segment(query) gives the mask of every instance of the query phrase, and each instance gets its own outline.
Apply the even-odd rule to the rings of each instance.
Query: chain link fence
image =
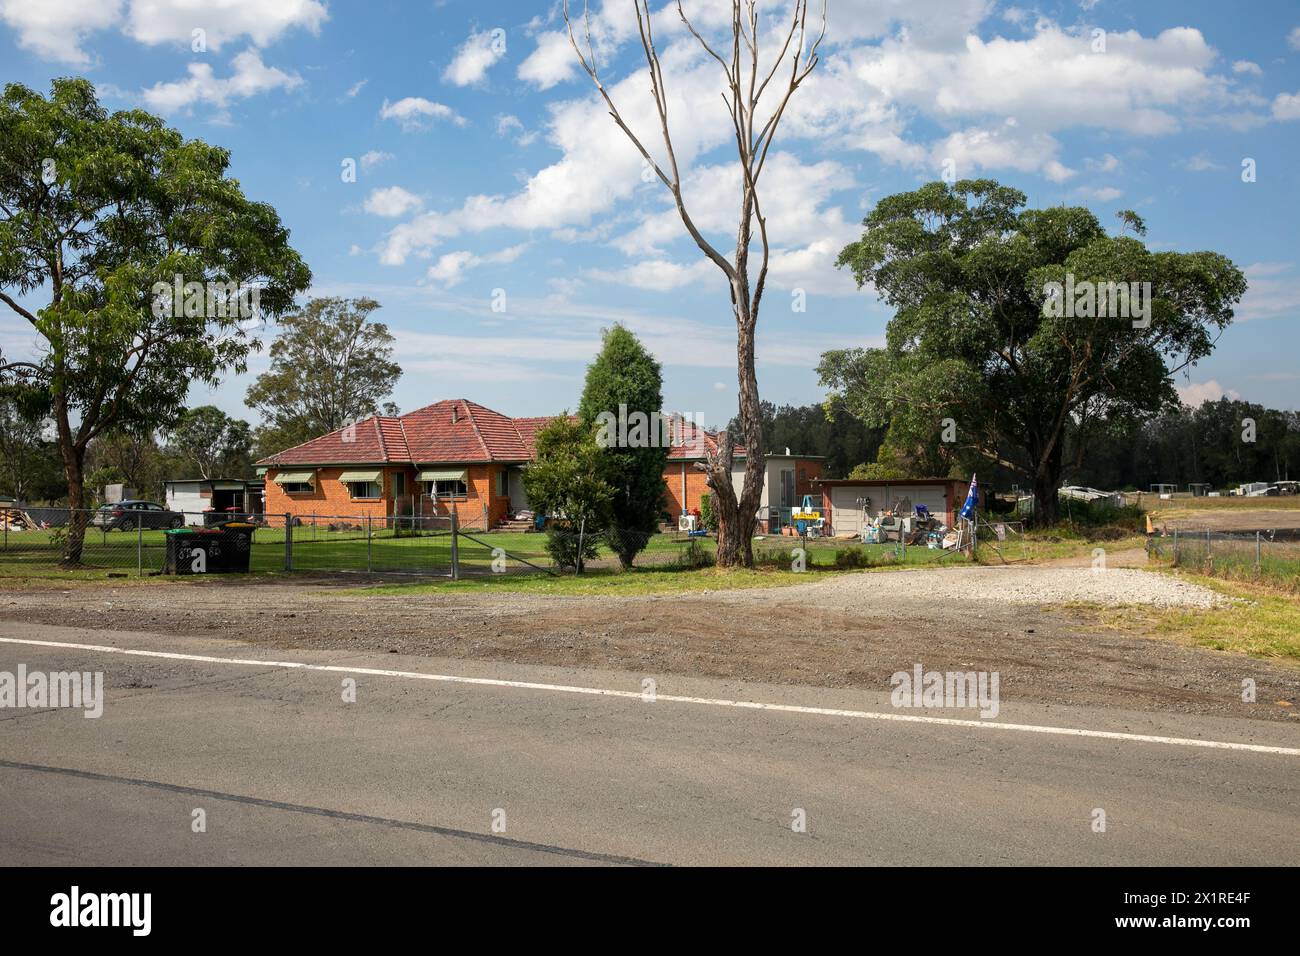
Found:
[[[236,514],[106,506],[96,510],[0,508],[0,577],[71,572],[105,572],[113,576],[271,572],[401,574],[467,579],[504,575],[567,575],[632,567],[655,570],[692,569],[716,565],[716,539],[698,534],[554,526],[545,531],[486,531],[462,525],[457,515],[332,515]],[[947,552],[900,542],[869,545],[821,538],[759,537],[752,543],[757,566],[783,570],[846,569],[940,561]]]
[[[1253,532],[1235,532],[1175,529],[1167,535],[1152,535],[1148,540],[1148,553],[1154,559],[1203,573],[1224,577],[1265,581],[1295,591],[1300,591],[1300,532],[1257,531]]]

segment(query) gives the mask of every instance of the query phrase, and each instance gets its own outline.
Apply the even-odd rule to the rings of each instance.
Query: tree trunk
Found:
[[[756,378],[754,330],[756,317],[752,310],[747,276],[744,271],[744,260],[741,256],[742,268],[733,287],[733,301],[738,327],[738,359],[739,415],[746,456],[745,480],[741,494],[737,496],[732,478],[733,439],[726,431],[719,434],[719,454],[708,461],[708,485],[715,493],[719,521],[717,559],[718,567],[753,567],[752,541],[757,511],[761,499],[765,469],[760,402]]]
[[[85,532],[88,522],[84,490],[84,449],[65,446],[62,451],[69,498],[69,512],[61,564],[66,567],[76,567],[81,566]]]
[[[1059,444],[1058,449],[1041,461],[1033,477],[1034,509],[1034,525],[1041,527],[1056,525],[1060,518],[1059,495],[1058,497],[1061,466]]]

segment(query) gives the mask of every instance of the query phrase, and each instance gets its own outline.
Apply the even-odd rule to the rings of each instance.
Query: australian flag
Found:
[[[973,474],[965,502],[959,513],[960,517],[967,520],[973,520],[976,512],[978,497],[978,492],[976,476]]]

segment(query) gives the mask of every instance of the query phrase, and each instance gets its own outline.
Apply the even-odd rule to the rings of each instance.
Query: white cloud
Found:
[[[265,65],[257,51],[250,49],[235,56],[232,61],[233,73],[227,78],[218,78],[209,63],[191,63],[188,67],[188,78],[171,82],[161,82],[141,92],[142,97],[151,108],[167,113],[183,110],[199,104],[225,108],[232,100],[243,99],[275,89],[294,89],[302,84],[301,77]]]
[[[488,71],[504,54],[506,49],[503,36],[498,30],[473,32],[459,49],[452,61],[443,73],[443,79],[457,86],[467,86],[481,82],[486,76]]]
[[[246,37],[256,47],[266,47],[294,28],[303,28],[316,35],[329,14],[324,4],[318,0],[221,0],[217,3],[197,4],[192,0],[99,0],[0,0],[0,18],[19,34],[19,44],[42,57],[81,66],[90,63],[90,56],[81,48],[84,41],[93,34],[115,26],[134,40],[149,45],[169,43],[191,46],[195,29],[201,29],[208,50],[215,52],[227,44]]]
[[[1121,164],[1117,157],[1109,153],[1105,153],[1102,157],[1085,159],[1085,166],[1089,171],[1096,172],[1113,172],[1119,169]]]
[[[274,42],[291,29],[301,27],[316,35],[328,15],[325,5],[317,0],[226,0],[196,6],[194,0],[130,0],[128,16],[123,30],[143,44],[182,43],[189,47],[193,30],[201,27],[205,32],[208,49],[215,50],[246,35],[256,46],[264,47]]]
[[[587,270],[585,275],[592,279],[643,290],[665,292],[691,284],[717,278],[721,281],[721,274],[713,263],[697,256],[693,261],[683,264],[665,259],[641,260],[629,266],[613,270],[599,269]]]
[[[966,178],[973,169],[1013,169],[1025,172],[1039,172],[1053,182],[1061,183],[1077,173],[1059,161],[1060,143],[1053,137],[1044,133],[1026,134],[1013,125],[1004,125],[992,128],[973,127],[953,133],[931,148],[930,167],[936,179],[948,160],[955,162],[955,172],[958,178]]]
[[[1103,187],[1083,187],[1078,190],[1079,194],[1087,198],[1100,202],[1109,202],[1119,198],[1123,194],[1122,190],[1112,186],[1105,186]]]
[[[1192,383],[1176,386],[1176,390],[1183,404],[1195,408],[1208,401],[1213,402],[1225,397],[1234,400],[1242,398],[1237,391],[1230,389],[1224,389],[1215,379],[1202,383]]]
[[[1272,103],[1272,113],[1274,118],[1281,121],[1300,119],[1300,92],[1291,94],[1283,93],[1278,95]]]
[[[91,58],[81,47],[87,37],[120,21],[121,0],[103,0],[97,4],[80,0],[0,0],[0,19],[17,32],[19,45],[42,58],[79,66],[89,65]]]
[[[1193,172],[1218,171],[1222,170],[1227,167],[1215,162],[1203,153],[1199,153],[1183,162],[1182,167]]]
[[[399,186],[388,187],[372,190],[366,199],[364,205],[365,211],[374,215],[386,217],[396,217],[404,215],[421,207],[423,202],[419,197]]]
[[[491,264],[507,264],[513,262],[526,251],[531,243],[522,243],[484,256],[480,256],[468,251],[459,251],[443,255],[427,272],[428,277],[449,289],[463,281],[465,273],[471,269]]]
[[[343,97],[350,99],[356,97],[364,86],[368,84],[368,79],[363,79],[353,84],[345,93]]]
[[[1300,25],[1291,30],[1288,36],[1288,43],[1291,48],[1296,50],[1300,50]]]
[[[1248,289],[1236,311],[1236,317],[1242,321],[1287,317],[1291,318],[1300,313],[1300,277],[1294,273],[1294,264],[1290,262],[1261,262],[1246,266],[1243,270],[1248,282]]]
[[[383,151],[371,150],[360,156],[360,166],[362,171],[366,172],[375,167],[394,158],[393,154]]]
[[[1232,68],[1234,73],[1260,76],[1263,72],[1260,66],[1256,62],[1245,60],[1239,60],[1234,62]]]
[[[432,119],[449,121],[458,126],[467,126],[467,121],[453,110],[445,105],[420,97],[406,97],[390,104],[386,98],[381,107],[380,115],[381,119],[390,119],[397,120],[405,130],[414,130],[423,128],[425,119]]]

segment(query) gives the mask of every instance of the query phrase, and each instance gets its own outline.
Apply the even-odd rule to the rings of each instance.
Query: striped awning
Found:
[[[367,483],[380,481],[382,473],[380,469],[370,470],[344,471],[337,479],[341,482],[346,483],[363,482]]]
[[[280,472],[274,477],[274,482],[281,485],[286,484],[314,483],[315,475],[315,471],[292,471],[290,472]]]
[[[462,469],[460,470],[423,470],[419,472],[418,480],[423,482],[442,481],[466,481],[467,470]]]

